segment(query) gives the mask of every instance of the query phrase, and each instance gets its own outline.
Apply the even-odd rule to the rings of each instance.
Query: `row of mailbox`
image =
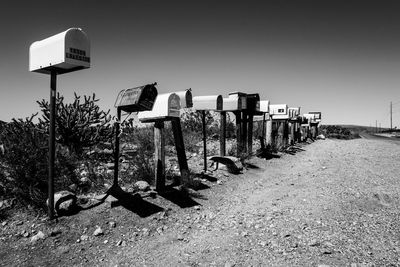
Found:
[[[154,84],[144,86],[123,90],[119,94],[116,101],[115,106],[123,111],[130,112],[139,112],[138,118],[143,122],[161,119],[166,119],[169,117],[179,117],[180,113],[180,109],[189,108],[193,108],[196,110],[205,110],[221,112],[230,112],[245,111],[254,115],[262,115],[266,114],[274,120],[285,120],[294,119],[298,120],[300,116],[300,108],[290,108],[285,104],[272,104],[267,100],[260,100],[259,93],[247,94],[240,92],[236,92],[230,93],[225,99],[220,95],[198,96],[192,96],[192,89],[172,93],[168,93],[157,95],[157,90]],[[311,112],[304,115],[305,120],[316,123],[321,122],[321,112]]]
[[[150,84],[143,86],[121,91],[116,102],[116,107],[128,112],[140,112],[139,117],[142,121],[160,119],[168,117],[178,117],[180,113],[180,108],[188,108],[192,107],[197,110],[207,110],[232,112],[239,111],[246,111],[255,115],[269,114],[270,117],[275,120],[288,119],[297,119],[300,115],[300,108],[289,108],[287,104],[275,105],[271,105],[268,100],[260,100],[259,94],[247,94],[239,92],[230,93],[228,97],[224,99],[221,95],[203,96],[198,96],[192,97],[191,89],[174,93],[162,94],[158,95],[154,84]],[[86,34],[80,28],[72,28],[40,41],[35,42],[30,46],[29,61],[29,67],[30,71],[48,74],[52,72],[59,74],[66,73],[90,67],[90,43]],[[321,112],[311,112],[303,116],[307,121],[318,122],[321,120]]]

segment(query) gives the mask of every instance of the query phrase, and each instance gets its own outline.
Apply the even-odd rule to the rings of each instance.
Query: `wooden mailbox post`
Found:
[[[290,108],[288,109],[289,113],[289,145],[294,145],[297,140],[296,136],[298,124],[298,117],[300,114],[300,107],[296,108]]]
[[[259,106],[260,106],[258,114],[255,115],[261,116],[262,114],[262,136],[260,142],[261,140],[261,148],[264,149],[265,147],[265,142],[266,138],[268,135],[267,133],[270,128],[271,130],[271,127],[270,126],[268,130],[267,124],[268,126],[268,121],[270,121],[269,110],[269,100],[261,100]]]
[[[313,117],[310,122],[310,125],[311,135],[313,139],[317,139],[316,138],[318,135],[318,126],[321,121],[321,112],[309,112],[309,114],[313,115]]]
[[[283,147],[287,146],[288,138],[288,128],[287,124],[289,117],[288,106],[285,104],[275,104],[270,106],[271,123],[272,131],[271,140],[271,144],[275,146],[279,149]]]
[[[158,93],[156,87],[155,87],[157,83],[153,83],[138,87],[127,89],[120,91],[118,95],[114,106],[117,108],[117,120],[115,124],[115,138],[114,161],[114,178],[112,187],[107,191],[106,197],[110,194],[116,197],[117,193],[123,190],[118,185],[119,162],[120,152],[120,133],[121,115],[122,111],[130,113],[134,112],[147,111],[152,109],[156,99]]]
[[[180,170],[183,184],[188,184],[190,177],[184,145],[180,120],[181,101],[192,102],[185,99],[181,100],[177,94],[173,93],[167,93],[165,94],[158,95],[151,111],[140,112],[138,116],[139,120],[144,123],[154,123],[155,158],[155,177],[156,189],[159,193],[165,190],[165,145],[164,122],[171,121]],[[185,95],[189,97],[189,93]]]
[[[244,152],[246,141],[247,134],[246,119],[243,115],[243,111],[247,109],[247,99],[245,93],[238,92],[234,92],[229,94],[228,98],[223,98],[223,109],[221,113],[221,133],[224,132],[220,139],[221,156],[225,156],[226,144],[225,136],[226,120],[226,112],[233,112],[236,118],[236,127],[237,149],[237,156],[239,156]]]
[[[244,144],[246,148],[245,151],[250,154],[252,154],[253,136],[253,124],[254,116],[256,115],[260,115],[264,114],[264,113],[260,111],[260,98],[258,93],[253,93],[255,94],[247,94],[246,97],[247,104],[247,108],[243,113],[244,118],[247,114],[247,144]]]
[[[54,219],[54,175],[55,153],[55,137],[56,97],[56,85],[57,75],[72,72],[90,67],[90,42],[86,34],[79,28],[70,28],[70,29],[42,40],[32,43],[29,50],[29,71],[36,72],[50,75],[50,120],[49,143],[49,153],[48,194],[48,214],[50,219]]]
[[[210,96],[197,96],[193,98],[193,106],[197,111],[201,111],[202,113],[202,126],[203,140],[204,162],[204,172],[208,171],[207,170],[207,146],[206,141],[207,137],[206,135],[206,131],[205,112],[208,111],[222,111],[223,107],[223,99],[221,95],[214,95]]]

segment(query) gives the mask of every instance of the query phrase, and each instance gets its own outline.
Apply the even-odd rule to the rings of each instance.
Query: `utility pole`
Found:
[[[392,102],[390,102],[390,131],[392,131]]]

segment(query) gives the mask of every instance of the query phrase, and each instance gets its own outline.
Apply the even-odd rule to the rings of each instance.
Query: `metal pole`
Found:
[[[207,152],[206,135],[206,131],[205,110],[202,110],[202,124],[203,140],[204,162],[204,172],[208,171],[207,170]]]
[[[220,156],[225,156],[226,150],[226,113],[227,112],[223,111],[221,112],[220,113],[221,120],[220,131]]]
[[[51,71],[50,92],[50,118],[49,141],[49,155],[48,162],[49,166],[48,189],[48,216],[51,221],[54,217],[54,177],[55,155],[55,129],[56,107],[56,86],[57,74],[55,71]]]
[[[117,109],[117,121],[115,124],[115,131],[116,131],[115,135],[115,139],[114,158],[114,176],[113,187],[116,186],[118,186],[118,179],[119,161],[119,157],[120,151],[119,147],[120,139],[120,131],[121,115],[121,111],[118,107]]]

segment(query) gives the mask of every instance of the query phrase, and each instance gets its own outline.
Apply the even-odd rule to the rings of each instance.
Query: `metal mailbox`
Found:
[[[247,94],[246,97],[246,106],[248,111],[256,113],[260,111],[260,98],[258,93],[253,93],[255,94]]]
[[[236,93],[230,93],[228,97],[229,98],[223,98],[223,111],[236,111],[246,109],[247,105],[247,103],[246,94],[238,92],[234,92]]]
[[[152,110],[155,101],[158,93],[156,87],[155,88],[156,83],[150,84],[133,88],[121,90],[118,95],[114,106],[119,109],[126,112],[132,112],[147,111]]]
[[[300,114],[300,107],[296,108],[290,108],[288,109],[289,113],[289,118],[293,120],[296,120]]]
[[[223,99],[221,95],[213,95],[209,96],[197,96],[193,97],[193,107],[197,110],[214,110],[221,111],[223,108]]]
[[[313,122],[321,122],[321,112],[309,112],[309,114],[313,114],[314,116]]]
[[[138,113],[138,117],[141,122],[150,122],[158,120],[167,120],[171,118],[180,116],[180,99],[178,95],[174,93],[167,93],[165,94],[158,95],[151,111],[144,111]]]
[[[269,109],[270,104],[269,100],[261,100],[260,103],[260,112],[265,113],[269,113],[270,111],[270,107]]]
[[[29,71],[50,74],[53,70],[58,74],[66,73],[90,67],[90,42],[86,34],[79,28],[70,28],[70,29],[45,39],[32,43],[29,50]]]
[[[273,104],[275,105],[270,105],[270,114],[273,120],[285,119],[289,119],[288,106],[287,104]]]
[[[181,103],[181,108],[189,108],[193,107],[193,102],[191,89],[186,89],[186,90],[175,92],[174,93],[178,95],[180,99]]]

